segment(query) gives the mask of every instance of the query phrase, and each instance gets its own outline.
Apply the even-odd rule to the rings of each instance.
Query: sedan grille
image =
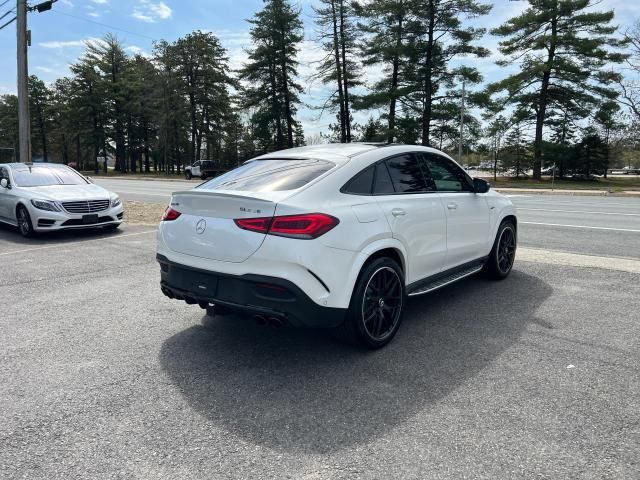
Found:
[[[86,201],[62,202],[63,207],[67,212],[77,214],[85,214],[99,212],[108,209],[110,204],[110,200],[90,200]]]

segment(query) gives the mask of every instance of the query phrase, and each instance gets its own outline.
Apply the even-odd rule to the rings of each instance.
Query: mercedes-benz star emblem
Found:
[[[200,219],[196,224],[195,230],[197,234],[203,234],[206,229],[206,220],[204,219]]]

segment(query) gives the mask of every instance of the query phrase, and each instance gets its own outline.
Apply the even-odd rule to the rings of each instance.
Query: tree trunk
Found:
[[[333,41],[336,70],[336,74],[338,86],[339,112],[340,124],[340,139],[341,143],[346,143],[347,139],[346,126],[348,120],[345,116],[345,106],[343,88],[342,62],[340,54],[339,45],[340,40],[338,36],[338,28],[335,4],[336,0],[331,0],[332,17],[333,25]],[[342,5],[340,5],[341,13],[342,16]],[[339,29],[342,31],[342,24]]]
[[[432,114],[432,71],[434,40],[434,33],[435,19],[434,4],[433,0],[429,0],[429,14],[428,37],[426,57],[426,65],[424,83],[425,81],[424,104],[422,119],[422,145],[426,146],[430,146],[430,126]]]
[[[543,130],[547,104],[548,100],[548,90],[554,59],[556,45],[557,25],[557,17],[553,17],[551,24],[551,43],[549,47],[546,65],[543,75],[540,91],[538,108],[536,114],[536,122],[534,146],[534,155],[533,178],[537,180],[541,180],[542,159],[542,152]]]
[[[392,62],[392,80],[390,90],[390,97],[388,127],[389,131],[387,140],[389,143],[393,143],[395,138],[395,125],[397,94],[399,71],[399,63],[400,61],[399,54],[402,43],[404,11],[401,11],[397,17],[398,25],[398,31],[396,39],[396,50]]]
[[[287,62],[286,51],[285,52],[286,38],[284,28],[281,28],[282,49],[280,55],[281,70],[282,80],[282,84],[284,103],[287,132],[287,144],[290,149],[294,146],[293,133],[293,120],[291,111],[289,87],[289,83]]]

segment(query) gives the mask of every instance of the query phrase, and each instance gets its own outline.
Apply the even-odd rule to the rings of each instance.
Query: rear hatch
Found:
[[[161,229],[164,242],[172,250],[180,253],[219,261],[242,262],[258,250],[267,234],[241,229],[235,224],[234,219],[274,216],[277,204],[311,181],[334,167],[334,163],[316,160],[299,160],[264,159],[251,161],[234,170],[201,185],[192,190],[173,193],[170,207],[182,214],[175,220],[162,222]]]
[[[255,217],[274,216],[276,204],[273,200],[216,192],[203,192],[195,190],[175,193],[172,198],[171,207],[182,213],[178,219],[170,222],[163,222],[162,231],[164,241],[171,250],[185,254],[209,259],[233,262],[242,262],[254,253],[263,242],[265,235],[241,229],[235,224],[234,219]]]

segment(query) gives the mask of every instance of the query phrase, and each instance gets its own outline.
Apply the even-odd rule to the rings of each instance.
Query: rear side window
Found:
[[[424,192],[428,190],[423,174],[417,161],[413,156],[406,155],[392,158],[387,160],[386,162],[396,193],[411,193]]]
[[[327,161],[310,159],[266,159],[247,162],[241,166],[211,180],[195,188],[210,190],[230,190],[241,191],[264,192],[294,190],[302,187],[334,167],[333,163]]]
[[[360,195],[370,195],[372,191],[372,185],[374,177],[374,166],[370,166],[359,173],[355,176],[344,186],[342,190],[344,193]]]
[[[380,195],[391,194],[395,192],[392,180],[389,174],[387,167],[384,162],[381,162],[376,165],[375,172],[375,176],[373,194]]]

